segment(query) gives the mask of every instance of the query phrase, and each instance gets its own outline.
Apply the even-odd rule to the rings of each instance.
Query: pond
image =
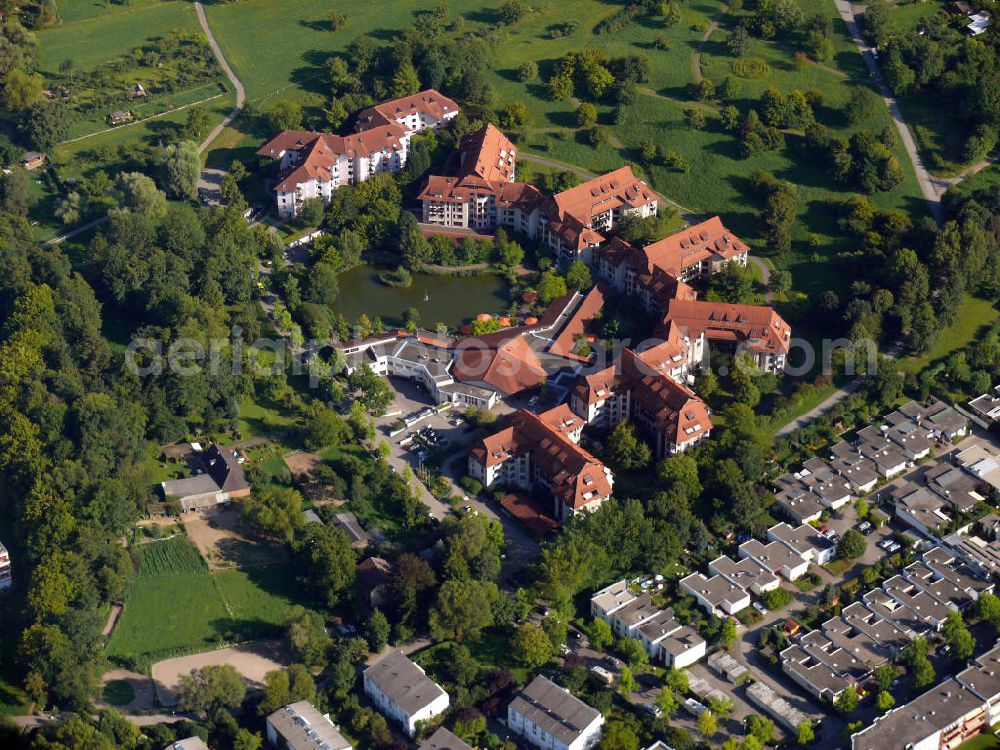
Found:
[[[386,286],[377,277],[382,270],[365,265],[348,270],[339,276],[339,293],[336,308],[352,325],[362,313],[373,319],[378,314],[386,325],[401,326],[406,309],[413,307],[419,312],[420,327],[431,328],[438,322],[454,328],[474,319],[479,313],[499,314],[510,306],[505,280],[497,275],[461,276],[414,274],[412,284],[406,288]]]

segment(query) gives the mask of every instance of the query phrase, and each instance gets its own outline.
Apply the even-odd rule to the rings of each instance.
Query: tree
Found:
[[[166,186],[168,194],[177,198],[191,200],[197,198],[198,188],[201,172],[201,163],[197,144],[190,141],[183,141],[176,144],[171,144],[164,150],[164,163],[166,174]]]
[[[709,292],[714,300],[731,303],[742,304],[750,302],[754,293],[754,276],[749,267],[735,262],[725,262],[720,270],[710,277]]]
[[[526,131],[531,119],[531,114],[528,108],[523,102],[517,101],[508,104],[502,112],[500,118],[501,126],[506,130],[516,133],[521,134]]]
[[[943,634],[947,640],[951,649],[951,658],[956,661],[963,662],[971,657],[975,649],[976,642],[966,625],[960,612],[953,611],[948,614],[943,629]]]
[[[183,137],[187,140],[201,141],[207,134],[211,125],[211,116],[205,108],[201,107],[194,107],[188,111],[185,124],[182,130]]]
[[[330,28],[332,32],[337,32],[346,26],[348,18],[346,14],[335,11],[331,11],[330,16]]]
[[[296,605],[289,612],[286,618],[286,633],[295,659],[311,669],[315,669],[327,665],[327,654],[332,644],[332,640],[326,632],[323,618],[320,614],[306,609],[300,605]]]
[[[895,699],[890,693],[885,690],[881,690],[876,697],[876,707],[879,713],[885,713],[895,706]]]
[[[811,721],[806,719],[799,724],[796,729],[796,735],[797,743],[801,746],[807,745],[813,741],[815,737]]]
[[[322,403],[317,401],[310,405],[305,426],[306,435],[304,443],[307,448],[312,451],[317,451],[329,446],[338,444],[349,436],[347,427],[338,415]]]
[[[21,130],[34,146],[43,150],[47,150],[66,139],[68,131],[72,118],[70,111],[67,107],[55,101],[41,99],[33,104],[26,110],[21,122]]]
[[[460,642],[467,637],[476,637],[481,630],[493,624],[492,604],[496,601],[498,593],[496,585],[491,582],[450,580],[444,583],[438,593],[437,601],[429,614],[429,625],[432,636],[437,640],[456,640]]]
[[[648,655],[641,641],[631,638],[620,638],[616,644],[616,648],[631,668],[637,669],[648,663]]]
[[[429,243],[420,230],[419,224],[415,216],[407,210],[401,214],[398,225],[399,241],[399,246],[404,267],[411,271],[418,271],[430,260],[431,250]]]
[[[637,437],[635,425],[629,422],[620,422],[612,431],[607,441],[607,449],[611,463],[616,467],[626,471],[641,468],[648,465],[651,457],[651,452],[649,447]]]
[[[575,114],[575,119],[577,127],[582,128],[592,128],[597,122],[598,113],[595,105],[588,102],[583,102],[577,108]]]
[[[40,74],[14,69],[8,73],[2,89],[2,101],[7,110],[14,111],[25,109],[37,101],[41,95],[44,80]]]
[[[85,203],[80,193],[76,191],[74,191],[65,196],[55,211],[55,216],[62,221],[64,225],[72,225],[78,223],[82,217],[85,207]]]
[[[314,701],[316,697],[316,687],[312,677],[302,664],[293,664],[288,669],[269,671],[265,677],[264,699],[258,705],[257,710],[260,715],[267,715],[284,706],[303,700]]]
[[[719,641],[727,650],[731,650],[738,637],[738,633],[735,621],[731,618],[726,618],[723,623],[719,637]]]
[[[241,705],[246,693],[246,687],[242,677],[231,664],[206,666],[180,678],[178,693],[178,702],[182,709],[188,711],[201,711],[206,712],[210,709],[221,708],[236,708]]]
[[[542,274],[537,286],[537,292],[540,300],[543,304],[547,305],[558,298],[566,295],[568,290],[565,279],[553,270],[549,270]]]
[[[614,642],[614,635],[610,626],[605,621],[595,618],[586,630],[592,647],[597,651],[601,651]]]
[[[915,689],[919,691],[933,684],[936,678],[936,673],[927,655],[928,646],[925,638],[918,636],[909,644],[904,653],[904,659],[909,666],[913,676],[913,684]]]
[[[19,167],[15,167],[7,174],[0,175],[0,208],[3,212],[18,216],[26,216],[31,207],[35,204],[35,200],[30,191],[30,182],[25,170]]]
[[[511,643],[511,652],[515,659],[525,666],[531,668],[538,668],[547,663],[552,657],[554,652],[552,644],[542,628],[532,623],[523,623],[515,630]]]
[[[302,498],[299,492],[294,489],[269,485],[253,492],[243,505],[243,514],[249,522],[263,532],[288,542],[292,541],[295,531],[303,524],[302,505]]]
[[[627,697],[637,689],[637,684],[631,668],[627,665],[623,665],[620,671],[619,678],[619,684],[618,686],[620,694]]]
[[[861,533],[854,529],[849,529],[844,534],[837,546],[837,554],[841,559],[852,560],[859,558],[865,553],[867,546],[867,542],[865,538]]]
[[[166,216],[167,210],[166,195],[156,187],[155,183],[150,177],[138,172],[122,173],[119,177],[120,202],[123,207],[133,212],[154,220],[159,220]]]
[[[981,620],[990,624],[1000,633],[1000,597],[988,592],[980,595],[976,602],[975,607],[976,616]]]
[[[528,83],[534,81],[538,76],[538,65],[533,61],[528,60],[521,64],[518,69],[518,78],[521,83]]]
[[[498,10],[498,16],[502,23],[509,25],[517,22],[526,14],[527,10],[520,0],[502,0]]]
[[[891,687],[896,678],[896,670],[894,666],[890,664],[883,664],[875,669],[873,675],[875,684],[879,691],[888,691]]]
[[[566,272],[565,278],[567,287],[579,290],[585,290],[590,288],[593,284],[592,275],[589,266],[581,261],[577,260],[571,263]]]
[[[388,642],[390,630],[390,625],[384,613],[376,606],[372,612],[368,620],[365,632],[365,635],[370,651],[376,654],[381,652]]]
[[[404,62],[397,70],[392,79],[392,95],[395,97],[402,97],[414,94],[420,90],[421,84],[418,74],[411,62]]]
[[[639,744],[639,738],[628,724],[622,721],[617,721],[608,722],[603,733],[600,744],[601,750],[638,750]]]
[[[703,737],[708,738],[712,737],[718,732],[718,724],[716,715],[711,710],[706,710],[698,717],[697,724],[699,732]]]
[[[774,737],[775,726],[772,720],[755,714],[750,714],[746,720],[746,725],[748,733],[753,736],[765,745],[771,743]]]
[[[268,123],[271,129],[276,131],[287,130],[296,130],[302,128],[302,111],[301,106],[296,103],[288,101],[280,101],[272,107],[268,114]]]
[[[856,689],[853,684],[849,684],[841,693],[834,702],[834,706],[836,710],[845,715],[853,712],[857,709],[859,701],[859,697]]]
[[[568,75],[562,73],[558,73],[551,77],[547,83],[548,92],[550,98],[556,101],[564,101],[569,99],[573,96],[574,90],[574,86],[572,78]]]
[[[752,40],[745,24],[740,23],[726,36],[725,43],[727,50],[731,56],[739,58],[744,57],[749,53]]]
[[[851,124],[858,124],[872,115],[878,105],[878,98],[867,86],[861,85],[853,89],[845,106],[844,111],[848,119]]]
[[[300,572],[299,579],[306,589],[322,600],[331,608],[337,606],[354,585],[356,560],[350,540],[344,532],[335,527],[312,523],[306,525],[296,538],[292,548]]]

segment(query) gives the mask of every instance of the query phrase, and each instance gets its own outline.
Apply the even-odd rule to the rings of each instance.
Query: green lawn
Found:
[[[30,701],[28,697],[21,688],[18,682],[5,673],[0,673],[0,716],[7,716],[22,715],[27,713]]]
[[[996,750],[1000,749],[1000,740],[993,734],[988,733],[979,735],[960,745],[956,750]]]
[[[928,353],[920,357],[909,357],[901,360],[901,367],[905,372],[918,373],[933,362],[945,358],[953,352],[966,346],[978,337],[981,333],[1000,318],[1000,312],[993,302],[976,297],[967,296],[960,308],[958,318],[955,324],[939,332],[934,344]]]
[[[135,692],[132,686],[126,680],[114,680],[105,684],[102,690],[102,698],[109,704],[113,706],[123,706],[132,702],[135,698]]]
[[[124,608],[108,646],[108,656],[118,662],[144,667],[159,659],[218,647],[222,644],[278,635],[288,609],[297,602],[292,594],[296,588],[290,569],[285,565],[209,573],[185,537],[139,546],[138,555],[143,567],[132,585]],[[147,563],[158,558],[161,564],[154,569]]]
[[[259,399],[249,398],[242,403],[237,421],[237,429],[244,439],[263,436],[268,436],[286,429],[293,425],[294,419],[275,405],[269,404]]]
[[[138,2],[125,7],[109,6],[115,10],[93,14],[70,15],[77,20],[64,19],[60,25],[39,32],[40,69],[44,72],[54,72],[63,61],[71,61],[77,70],[87,70],[97,68],[117,57],[131,53],[133,49],[172,31],[196,32],[200,30],[193,4],[177,0],[165,2]],[[77,7],[87,4],[80,1]]]

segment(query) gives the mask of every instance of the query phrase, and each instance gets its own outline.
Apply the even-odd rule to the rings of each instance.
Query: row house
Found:
[[[581,511],[596,509],[612,495],[613,474],[604,464],[579,445],[583,421],[564,404],[540,415],[522,409],[514,414],[505,428],[473,444],[469,457],[469,473],[486,487],[505,486],[531,491],[544,489],[552,498],[552,517],[562,523]]]
[[[448,693],[425,674],[423,670],[399,650],[394,650],[367,668],[363,674],[364,691],[379,712],[401,725],[408,736],[414,737],[420,723],[446,712],[450,701]]]
[[[526,686],[508,706],[506,727],[512,732],[542,750],[586,750],[596,744],[600,739],[604,718],[601,713],[575,697],[567,690],[543,676],[538,676]]]

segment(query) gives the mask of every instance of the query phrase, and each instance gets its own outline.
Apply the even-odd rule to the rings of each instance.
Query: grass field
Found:
[[[905,372],[918,373],[933,362],[945,358],[954,351],[963,348],[977,338],[980,334],[1000,318],[1000,311],[993,302],[979,298],[968,296],[959,309],[959,315],[954,325],[940,331],[931,350],[921,357],[909,357],[902,360],[900,366]]]
[[[568,0],[562,3],[544,2],[505,33],[490,62],[488,75],[498,109],[514,99],[526,102],[533,119],[522,150],[595,171],[609,170],[637,157],[637,147],[646,140],[661,143],[679,152],[692,168],[685,174],[654,166],[649,176],[654,187],[668,198],[703,216],[717,213],[759,253],[763,251],[763,228],[756,199],[749,194],[748,177],[754,170],[767,170],[799,186],[800,206],[793,234],[796,243],[789,263],[796,289],[811,294],[824,289],[845,290],[850,280],[831,262],[834,254],[852,246],[836,225],[828,200],[846,198],[852,191],[830,183],[826,167],[804,151],[801,137],[790,133],[786,150],[740,159],[737,142],[710,115],[708,128],[696,131],[685,123],[684,110],[689,105],[687,87],[693,80],[692,59],[709,21],[718,19],[723,25],[704,45],[700,70],[716,82],[731,74],[732,61],[723,44],[727,28],[738,22],[740,15],[725,15],[720,0],[693,0],[682,5],[683,21],[666,30],[657,19],[644,19],[616,33],[595,36],[592,28],[618,8],[600,0]],[[225,54],[247,88],[248,97],[268,108],[279,99],[291,99],[316,112],[324,105],[327,88],[320,74],[325,60],[364,32],[384,41],[414,20],[414,11],[432,8],[437,0],[399,0],[388,15],[382,6],[358,0],[345,0],[336,7],[349,18],[344,30],[331,34],[327,23],[328,7],[317,0],[294,0],[281,6],[280,17],[270,0],[247,0],[238,4],[210,5],[206,12]],[[614,131],[613,143],[594,149],[574,127],[572,103],[548,101],[540,82],[520,84],[515,71],[522,61],[538,62],[541,82],[546,79],[561,54],[597,45],[611,55],[642,54],[652,62],[652,77],[619,125],[610,124],[610,105],[599,105],[600,120]],[[795,63],[792,43],[754,40],[751,55],[765,59],[773,72],[764,80],[743,80],[737,104],[747,108],[766,87],[821,91],[825,101],[817,114],[839,136],[851,133],[840,112],[855,85],[869,85],[869,73],[829,0],[801,0],[805,14],[822,13],[835,20],[835,57],[824,65]],[[916,219],[926,213],[909,160],[900,146],[898,154],[906,178],[896,190],[872,197],[881,207],[906,209]],[[465,30],[493,22],[494,12],[468,0],[451,2],[452,16],[463,14]],[[260,138],[234,132],[226,138],[236,154],[247,154]],[[546,28],[569,18],[580,21],[576,30],[564,38],[548,39]],[[888,111],[880,107],[861,128],[878,131],[891,124]],[[820,245],[817,251],[804,247],[809,234],[819,235]],[[652,41],[661,35],[669,40],[669,50],[656,49]],[[228,153],[209,153],[209,162],[226,163]]]
[[[108,646],[108,656],[118,662],[144,667],[161,658],[210,649],[225,644],[278,635],[289,606],[295,605],[293,577],[286,566],[259,567],[244,571],[233,570],[210,574],[194,547],[183,536],[143,545],[138,550],[140,573],[133,582],[123,611]]]
[[[1000,740],[994,734],[986,733],[973,738],[964,743],[956,748],[956,750],[996,750],[1000,749]]]

